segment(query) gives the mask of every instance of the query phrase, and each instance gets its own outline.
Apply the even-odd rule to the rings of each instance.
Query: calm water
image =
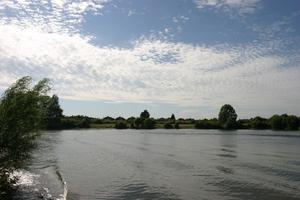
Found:
[[[264,199],[269,200],[300,199],[300,132],[244,131],[223,132],[214,130],[155,130],[151,131],[135,130],[71,130],[73,131],[50,132],[44,133],[39,142],[39,146],[35,151],[32,159],[23,170],[17,172],[21,178],[18,184],[20,199],[35,199],[39,198],[52,199],[64,199],[63,192],[68,192],[67,199],[75,200],[80,199],[141,199],[164,199],[209,200],[220,199],[228,200],[241,199]]]

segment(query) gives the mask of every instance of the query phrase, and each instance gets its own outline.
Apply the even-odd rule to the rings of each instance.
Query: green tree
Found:
[[[127,129],[128,127],[126,121],[117,121],[115,125],[115,128],[118,129]]]
[[[176,122],[174,126],[175,129],[180,129],[180,125],[179,122]]]
[[[251,119],[251,128],[256,129],[265,129],[269,128],[269,126],[266,119],[265,119],[261,117],[258,116],[253,119]]]
[[[150,117],[150,115],[148,111],[146,110],[144,110],[140,115],[141,118],[146,119]]]
[[[232,129],[236,128],[236,123],[237,115],[234,108],[230,105],[228,104],[226,104],[221,107],[218,117],[219,122],[221,127],[225,129]]]
[[[61,122],[63,115],[63,111],[60,106],[59,104],[59,100],[58,96],[54,95],[50,98],[50,97],[46,100],[45,111],[45,117],[46,129],[53,130],[61,129],[62,127],[62,122]]]
[[[4,92],[0,100],[0,192],[0,199],[5,199],[9,197],[7,193],[9,188],[8,179],[8,173],[13,169],[19,167],[22,162],[28,155],[29,150],[34,146],[34,140],[38,135],[38,131],[43,121],[44,112],[42,107],[43,103],[43,98],[50,89],[48,78],[40,81],[34,86],[31,88],[30,86],[32,78],[27,76],[20,79]]]
[[[171,118],[171,122],[174,123],[175,123],[176,119],[174,114],[172,114],[170,120]]]
[[[273,115],[270,119],[270,124],[272,129],[275,130],[284,130],[286,128],[286,124],[283,116],[275,115]]]
[[[172,124],[173,123],[168,123],[170,122],[164,124],[164,126],[165,129],[173,129],[174,128]]]
[[[143,125],[142,128],[145,129],[154,129],[155,128],[155,124],[156,124],[154,119],[150,118],[148,118],[143,121]]]
[[[286,129],[291,130],[298,130],[299,128],[299,121],[298,117],[291,115],[287,117],[286,122],[287,125]]]
[[[144,121],[143,118],[139,118],[139,117],[135,119],[134,123],[134,127],[137,129],[138,129],[142,128],[143,122]]]

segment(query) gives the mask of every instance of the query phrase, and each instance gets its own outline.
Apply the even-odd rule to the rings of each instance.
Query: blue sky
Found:
[[[154,117],[168,117],[173,113],[178,117],[208,118],[217,116],[219,108],[227,102],[235,107],[240,118],[255,116],[267,116],[284,113],[300,115],[300,2],[296,0],[153,0],[36,0],[1,0],[0,5],[0,90],[3,91],[18,78],[29,74],[36,80],[47,77],[52,80],[53,90],[60,98],[65,115],[80,114],[97,117],[114,116],[137,116],[143,109],[148,109]]]

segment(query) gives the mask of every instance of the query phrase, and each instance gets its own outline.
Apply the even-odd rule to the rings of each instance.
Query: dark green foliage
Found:
[[[51,98],[47,98],[46,102],[45,111],[45,128],[49,130],[57,130],[62,128],[62,123],[63,111],[60,107],[59,102],[59,98],[55,95],[54,94]]]
[[[127,129],[128,127],[126,121],[117,121],[115,125],[115,128],[118,129]]]
[[[131,122],[130,125],[130,129],[134,129],[135,127],[135,126],[134,122]]]
[[[119,121],[124,121],[126,119],[120,116],[118,117],[114,120]]]
[[[150,115],[148,111],[146,110],[144,110],[140,115],[141,117],[136,118],[134,121],[134,128],[139,129],[151,129],[155,128],[155,124],[156,124],[155,120],[152,118],[150,118]]]
[[[155,128],[155,124],[156,124],[154,119],[152,118],[146,118],[143,123],[143,124],[142,128],[145,129],[154,129]]]
[[[140,114],[140,118],[146,119],[150,117],[150,115],[148,111],[146,110],[145,110]]]
[[[240,129],[251,129],[252,128],[251,125],[251,120],[253,119],[239,119],[237,122],[237,128]]]
[[[227,104],[226,104],[221,107],[218,118],[220,126],[224,129],[235,129],[237,127],[236,120],[237,119],[237,115],[234,109],[231,105]]]
[[[108,116],[102,119],[103,123],[114,123],[115,119],[114,121],[114,118]]]
[[[131,122],[129,123],[134,122],[135,118],[136,117],[129,117],[127,120],[127,122]]]
[[[191,118],[186,119],[180,118],[176,121],[179,122],[181,124],[195,124],[196,122],[196,120]]]
[[[72,116],[68,117],[64,116],[61,123],[62,125],[62,129],[67,129],[84,128],[90,128],[90,125],[92,118],[84,116],[80,116],[81,115],[77,116]]]
[[[175,123],[176,119],[174,114],[172,114],[170,120],[171,118],[171,122],[174,123]]]
[[[174,128],[172,124],[173,123],[166,123],[165,125],[164,123],[164,128],[167,129],[173,129]]]
[[[273,130],[284,130],[286,125],[285,124],[283,117],[282,117],[278,115],[275,115],[271,117],[270,122],[271,126]]]
[[[295,116],[292,115],[290,116],[286,114],[282,115],[275,115],[270,118],[270,124],[272,129],[275,130],[298,130],[299,128],[299,119]]]
[[[49,79],[44,79],[38,82],[34,87],[30,88],[31,81],[31,77],[23,77],[5,91],[0,101],[0,199],[7,198],[10,190],[10,186],[7,178],[9,172],[14,169],[20,167],[24,159],[25,159],[29,156],[29,152],[34,146],[34,141],[37,136],[38,131],[42,124],[45,114],[43,105],[45,105],[43,101],[46,94],[50,89],[49,83]]]
[[[174,126],[175,129],[180,129],[180,125],[177,121]]]
[[[42,120],[44,114],[42,106],[42,98],[50,88],[48,84],[49,81],[46,79],[41,81],[30,90],[31,77],[24,77],[16,82],[12,87],[5,91],[5,92],[1,99],[0,108],[0,144],[1,148],[6,148],[12,150],[17,147],[25,150],[28,146],[31,146],[32,142],[36,136],[36,132],[38,131],[41,126]]]
[[[213,120],[209,120],[205,119],[203,120],[199,120],[197,123],[196,121],[195,128],[200,129],[216,129],[220,128],[220,127],[217,120],[211,119]]]
[[[299,128],[300,122],[298,118],[298,117],[291,115],[292,116],[287,116],[286,121],[287,125],[286,129],[289,130],[298,130]]]
[[[134,122],[134,126],[137,130],[138,129],[142,128],[144,120],[143,118],[136,118]]]
[[[262,118],[258,116],[253,119],[251,119],[251,128],[256,129],[266,129],[270,128],[269,123],[268,125],[267,119]]]

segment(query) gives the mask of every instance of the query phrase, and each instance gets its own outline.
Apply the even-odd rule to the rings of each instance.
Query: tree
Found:
[[[291,130],[298,130],[299,128],[299,122],[300,124],[298,117],[291,115],[287,117],[286,121],[287,125],[286,129]]]
[[[283,116],[275,115],[273,115],[270,119],[270,124],[272,129],[275,130],[284,130],[286,126]]]
[[[142,128],[145,129],[154,129],[155,127],[155,120],[151,118],[148,118],[144,120],[143,123]]]
[[[174,114],[172,114],[170,120],[171,118],[171,122],[174,123],[175,123],[176,119]]]
[[[256,129],[265,129],[269,128],[269,126],[266,119],[262,118],[258,116],[256,117],[255,118],[251,120],[251,128]]]
[[[146,119],[150,117],[150,115],[148,111],[146,110],[144,110],[140,115],[141,118]]]
[[[221,127],[225,129],[232,129],[236,128],[236,123],[237,115],[234,108],[230,105],[228,104],[226,104],[222,106],[219,113],[218,119]]]
[[[144,122],[143,118],[139,118],[139,117],[135,119],[134,124],[135,128],[137,129],[142,128],[143,120]]]
[[[32,88],[30,86],[32,79],[28,75],[18,80],[9,88],[5,91],[0,100],[0,199],[4,199],[8,197],[9,186],[8,177],[9,172],[14,168],[18,168],[22,162],[28,155],[29,150],[34,147],[34,140],[38,135],[37,133],[43,121],[44,111],[42,106],[44,97],[50,89],[49,83],[49,79],[44,79],[40,81]]]
[[[273,115],[270,119],[270,124],[273,130],[298,130],[299,126],[299,120],[296,116],[284,114],[282,115]]]
[[[172,124],[173,123],[168,123],[170,122],[164,124],[164,126],[165,129],[173,129],[174,128]]]
[[[59,99],[58,96],[54,95],[46,101],[46,108],[45,113],[46,111],[45,117],[46,129],[52,130],[61,129],[62,127],[61,121],[63,116],[63,111],[60,107],[59,103]]]
[[[115,128],[118,129],[127,129],[128,127],[126,121],[117,121],[115,125]]]

